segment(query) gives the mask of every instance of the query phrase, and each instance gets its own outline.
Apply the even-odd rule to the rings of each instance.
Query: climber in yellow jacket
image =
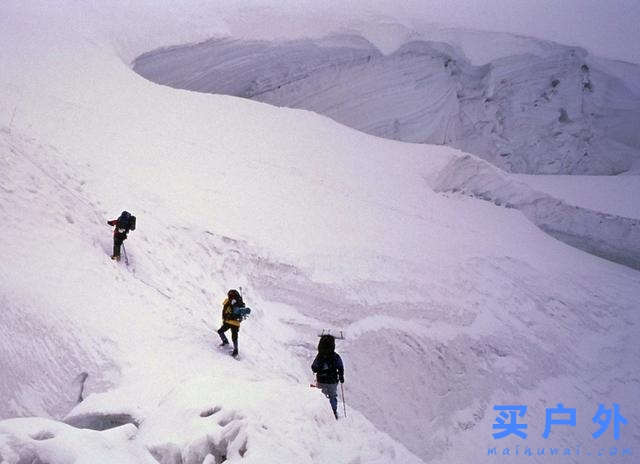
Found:
[[[243,316],[237,316],[235,310],[246,307],[238,290],[232,289],[228,291],[227,298],[223,301],[222,316],[223,323],[218,332],[222,341],[220,346],[224,346],[230,344],[225,334],[227,330],[231,329],[231,335],[234,348],[232,355],[237,357],[238,353],[238,334]]]

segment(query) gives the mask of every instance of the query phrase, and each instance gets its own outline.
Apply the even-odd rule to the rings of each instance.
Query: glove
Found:
[[[341,375],[339,379],[340,383],[344,383],[344,377],[342,376]]]

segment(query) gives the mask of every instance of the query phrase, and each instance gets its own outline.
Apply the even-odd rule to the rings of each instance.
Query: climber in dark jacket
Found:
[[[120,262],[120,252],[121,246],[126,238],[129,231],[135,229],[135,217],[126,211],[123,211],[117,219],[107,221],[107,224],[111,226],[115,226],[114,233],[113,253],[111,258]]]
[[[318,347],[318,353],[311,367],[313,372],[316,373],[317,385],[329,400],[333,412],[336,419],[338,419],[337,404],[337,382],[344,383],[344,367],[341,357],[335,351],[335,338],[331,335],[321,335]]]

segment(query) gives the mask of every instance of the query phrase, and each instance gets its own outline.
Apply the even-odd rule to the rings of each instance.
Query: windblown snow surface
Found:
[[[196,1],[169,8],[137,4],[39,6],[5,2],[0,7],[0,51],[0,199],[2,250],[0,276],[0,462],[5,463],[361,463],[572,462],[634,462],[640,442],[639,312],[640,272],[560,243],[533,224],[592,238],[612,254],[637,249],[637,223],[596,228],[593,217],[535,190],[477,157],[446,147],[398,142],[367,135],[311,112],[277,107],[239,98],[178,90],[148,82],[130,68],[133,57],[164,44],[193,42],[247,28],[258,22],[263,11],[207,9]],[[335,422],[326,399],[309,386],[317,336],[322,329],[343,330],[346,339],[337,343],[346,366],[346,416]],[[241,287],[253,314],[241,328],[239,361],[216,348],[221,302],[228,288]],[[494,405],[527,404],[528,438],[493,439]],[[110,261],[111,229],[105,224],[124,208],[138,216],[138,227],[125,243],[130,265]],[[614,441],[612,428],[595,440],[593,417],[600,403],[611,409],[616,402],[627,421]],[[560,403],[577,409],[577,426],[554,426],[549,440],[542,438],[546,410]]]

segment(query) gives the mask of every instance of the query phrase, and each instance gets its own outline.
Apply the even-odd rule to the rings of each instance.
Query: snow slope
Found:
[[[144,451],[162,462],[202,462],[207,455],[264,462],[266,455],[275,461],[322,462],[339,457],[377,462],[419,462],[405,449],[371,426],[357,411],[349,412],[350,422],[342,440],[334,441],[335,425],[325,400],[309,389],[308,362],[313,350],[314,334],[310,331],[301,362],[294,361],[287,347],[300,344],[300,335],[278,321],[291,317],[285,309],[252,296],[252,273],[263,279],[272,266],[246,244],[205,230],[164,222],[161,216],[139,214],[141,227],[128,243],[129,269],[110,260],[110,232],[99,216],[105,213],[84,189],[84,180],[69,169],[52,148],[32,143],[7,130],[3,131],[3,172],[12,175],[3,181],[3,214],[15,226],[6,232],[13,251],[9,265],[3,266],[3,390],[3,417],[38,415],[65,417],[68,424],[99,430],[125,424],[140,426],[122,431],[136,441],[127,460]],[[101,449],[105,442],[127,454],[116,438],[79,435],[78,443],[69,448],[74,432],[54,423],[6,421],[1,427],[7,437],[0,454],[7,459],[24,452],[59,463],[76,454],[89,462],[98,454],[103,462],[120,462]],[[247,357],[238,362],[215,348],[219,342],[212,328],[218,323],[219,301],[227,286],[244,284],[246,298],[254,305],[253,330],[242,334],[240,347]],[[84,392],[86,399],[67,417],[79,393],[73,377],[82,372],[89,372]],[[35,445],[28,436],[51,436],[55,441]],[[142,247],[133,246],[134,236]],[[278,316],[263,317],[271,311]]]
[[[537,229],[520,211],[445,190],[448,168],[461,159],[483,162],[451,148],[408,144],[369,136],[307,111],[280,108],[226,96],[202,94],[157,86],[135,74],[122,57],[139,45],[174,18],[196,37],[208,16],[188,1],[174,17],[163,16],[150,5],[131,10],[71,4],[62,9],[6,3],[0,33],[14,51],[0,55],[0,201],[3,259],[0,263],[0,372],[0,457],[11,464],[20,456],[48,462],[111,462],[231,462],[482,462],[493,441],[494,404],[519,402],[530,405],[531,446],[551,446],[539,438],[544,409],[564,400],[586,417],[599,403],[619,403],[628,422],[618,443],[609,434],[594,442],[588,420],[554,435],[553,444],[590,447],[640,445],[637,373],[640,273],[562,244]],[[337,346],[346,363],[347,420],[334,422],[325,398],[308,386],[318,330],[343,329],[347,338]],[[254,313],[240,331],[240,362],[216,350],[220,303],[227,289],[241,286]],[[130,267],[109,260],[111,237],[106,222],[125,208],[137,214],[139,224],[126,243]],[[28,416],[43,416],[99,431],[83,430]],[[81,372],[87,372],[83,401],[76,407]],[[571,457],[564,462],[602,462]],[[177,38],[169,28],[164,44]],[[248,24],[257,19],[244,11]]]
[[[308,109],[370,134],[403,141],[449,145],[477,155],[510,172],[537,174],[616,174],[634,169],[640,157],[640,143],[637,128],[640,124],[640,94],[634,86],[640,75],[640,67],[629,65],[623,74],[616,62],[593,58],[581,49],[530,39],[510,54],[473,66],[451,36],[452,44],[428,40],[418,31],[407,30],[393,48],[384,53],[359,33],[330,35],[323,38],[287,41],[249,41],[236,36],[214,39],[195,44],[164,48],[141,55],[134,62],[134,70],[152,81],[177,88],[245,97],[280,106]],[[491,50],[493,34],[474,33],[475,42]],[[513,42],[524,41],[513,36]]]

